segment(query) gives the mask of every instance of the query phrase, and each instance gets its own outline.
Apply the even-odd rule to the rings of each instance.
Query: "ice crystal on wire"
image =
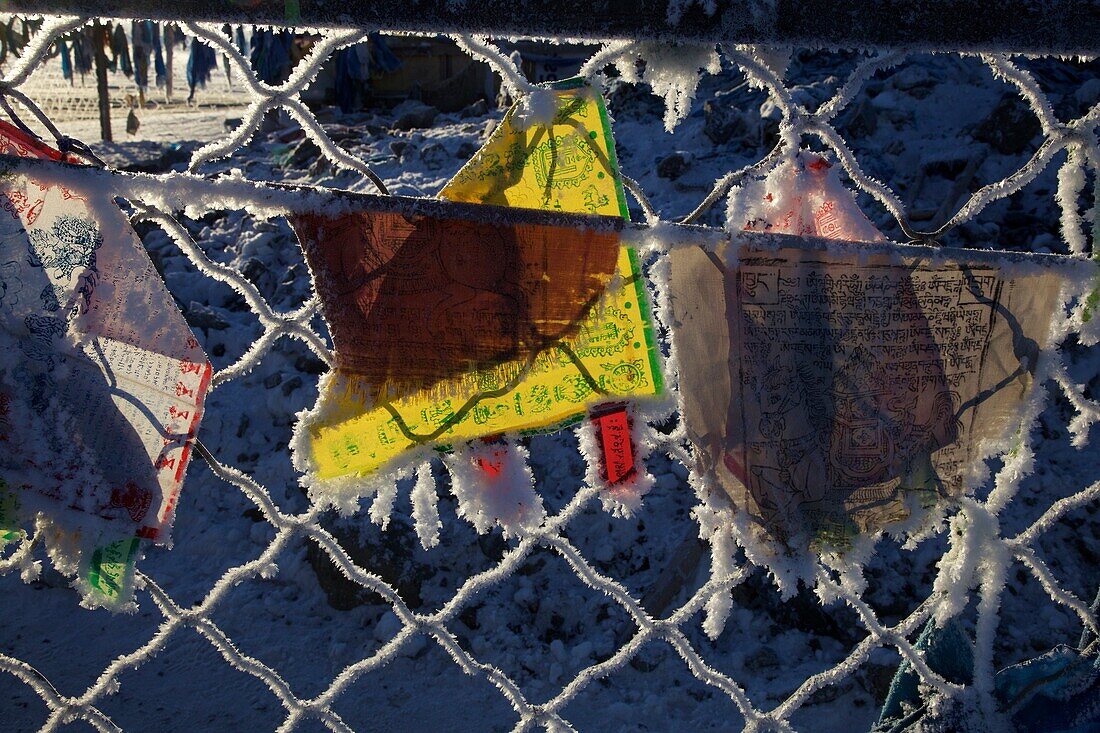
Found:
[[[663,98],[665,103],[664,127],[670,134],[689,114],[703,71],[716,75],[721,69],[721,61],[713,44],[683,44],[639,43],[617,60],[616,64],[624,80],[633,83],[643,81],[651,86],[653,93]]]

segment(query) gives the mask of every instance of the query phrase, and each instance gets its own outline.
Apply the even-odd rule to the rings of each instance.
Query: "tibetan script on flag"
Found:
[[[28,523],[36,511],[48,515],[57,533],[80,539],[85,567],[94,550],[121,542],[130,550],[118,556],[131,560],[136,537],[166,543],[211,374],[210,364],[126,218],[105,191],[79,190],[50,179],[46,168],[42,180],[8,166],[0,175],[0,481],[4,524]],[[60,161],[61,154],[5,123],[0,123],[0,155]]]
[[[908,518],[913,510],[968,490],[968,477],[982,459],[1002,449],[1019,428],[1021,408],[1033,389],[1035,368],[1061,298],[1063,279],[1049,265],[1059,258],[1030,257],[1025,266],[960,250],[874,247],[852,243],[835,246],[791,237],[791,246],[753,250],[735,240],[714,256],[695,247],[672,251],[673,338],[679,356],[683,414],[701,466],[768,537],[790,544],[825,544],[842,549],[854,536]]]
[[[561,320],[516,340],[514,356],[490,365],[468,351],[447,353],[425,376],[422,365],[392,364],[413,370],[402,379],[389,380],[407,387],[419,381],[427,385],[381,402],[362,399],[373,392],[369,379],[338,367],[322,384],[318,407],[300,422],[295,461],[316,481],[372,473],[419,445],[445,445],[505,433],[555,430],[583,418],[588,408],[611,398],[652,396],[662,391],[659,354],[645,289],[632,249],[617,246],[588,256],[584,269],[590,275],[609,276],[595,308],[586,296],[572,301],[588,309],[571,326]],[[626,218],[626,209],[607,114],[600,96],[579,80],[554,86],[558,112],[550,125],[526,125],[516,122],[516,108],[512,109],[481,149],[440,192],[440,198],[462,202]],[[448,244],[425,244],[429,248],[454,249],[446,255],[475,270],[460,275],[482,281],[514,257],[527,262],[531,256],[517,253],[508,236],[493,247],[501,262],[479,262],[466,241],[477,238],[465,234]],[[406,320],[389,338],[415,340],[424,318],[417,305],[417,316]],[[550,270],[575,267],[574,263],[550,261],[538,266]],[[561,337],[540,349],[539,342],[557,332]],[[309,227],[294,222],[301,239]],[[446,370],[454,373],[427,387]],[[603,257],[614,252],[609,270]],[[498,356],[508,349],[488,349]],[[487,324],[487,333],[501,326]]]

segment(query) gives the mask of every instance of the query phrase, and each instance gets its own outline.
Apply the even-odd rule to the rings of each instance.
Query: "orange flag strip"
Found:
[[[361,211],[330,217],[310,215],[292,218],[314,278],[335,347],[337,368],[361,377],[372,398],[396,399],[471,371],[511,361],[523,366],[544,350],[576,332],[582,319],[597,303],[614,274],[620,243],[615,226],[587,227],[584,220],[508,221],[486,215],[476,219],[461,216],[463,206],[453,216]]]

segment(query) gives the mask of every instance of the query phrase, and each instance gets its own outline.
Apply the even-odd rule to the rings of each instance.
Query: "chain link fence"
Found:
[[[1047,602],[1066,609],[1088,629],[1097,629],[1094,613],[1072,588],[1086,587],[1097,578],[1059,579],[1045,560],[1042,540],[1083,509],[1100,497],[1100,484],[1056,486],[1041,495],[1048,503],[1035,507],[1034,494],[1018,488],[1036,459],[1027,440],[1014,455],[1004,457],[988,496],[958,501],[947,524],[925,539],[924,573],[933,573],[939,555],[959,551],[960,536],[972,526],[988,527],[964,577],[939,578],[932,589],[914,583],[904,587],[923,594],[884,610],[874,593],[884,574],[866,580],[857,568],[819,561],[813,599],[823,605],[814,613],[859,626],[856,643],[825,661],[791,667],[802,676],[778,699],[715,657],[720,649],[700,634],[700,617],[769,592],[767,574],[739,552],[734,513],[695,479],[657,488],[694,501],[687,553],[699,537],[711,546],[712,566],[698,584],[688,580],[669,606],[656,613],[641,601],[641,590],[613,577],[611,560],[589,560],[586,535],[599,512],[599,491],[576,476],[556,474],[544,490],[561,494],[560,506],[539,528],[496,550],[490,565],[474,569],[434,611],[408,599],[399,582],[349,551],[329,521],[331,508],[275,499],[293,479],[288,462],[282,474],[257,476],[199,445],[198,453],[213,474],[244,497],[259,540],[259,554],[226,570],[197,598],[179,601],[170,594],[171,584],[139,572],[138,600],[162,614],[154,632],[111,660],[83,691],[12,654],[0,653],[6,696],[29,691],[45,705],[43,731],[83,720],[99,731],[118,730],[110,705],[121,684],[179,637],[196,633],[232,668],[260,682],[284,709],[280,732],[318,722],[334,732],[358,728],[341,712],[358,680],[394,664],[413,648],[436,645],[466,674],[488,682],[514,712],[514,730],[574,730],[567,708],[613,678],[647,667],[646,650],[665,645],[704,690],[733,704],[723,727],[765,730],[817,729],[812,716],[796,719],[803,706],[818,704],[887,649],[910,663],[924,684],[947,697],[974,696],[981,708],[991,707],[996,638],[1003,598],[1029,574],[1047,594]],[[939,214],[919,215],[903,196],[869,172],[836,123],[857,124],[872,80],[906,67],[907,54],[887,50],[859,59],[816,100],[794,90],[797,81],[784,76],[768,49],[734,45],[721,47],[723,61],[764,92],[774,114],[774,148],[755,161],[719,178],[681,223],[713,221],[711,211],[737,183],[772,169],[785,149],[811,143],[832,153],[866,201],[910,242],[935,243],[1057,168],[1057,182],[1045,192],[1059,218],[1060,241],[1047,248],[1085,257],[1097,230],[1100,103],[1071,118],[1059,115],[1028,61],[1001,54],[959,55],[959,63],[979,64],[1027,104],[1044,140],[1028,159],[989,183],[950,190]],[[140,227],[160,227],[200,274],[230,286],[256,320],[251,343],[214,375],[214,395],[289,345],[328,364],[332,359],[315,298],[306,294],[300,307],[279,312],[252,279],[219,256],[220,240],[203,241],[202,212],[237,210],[236,221],[248,219],[248,194],[233,195],[206,175],[211,162],[229,156],[258,136],[268,113],[281,108],[337,170],[351,170],[362,190],[387,190],[373,163],[335,143],[301,95],[334,51],[366,40],[365,29],[326,30],[282,85],[266,85],[218,25],[183,21],[180,28],[196,42],[208,44],[228,60],[248,102],[226,134],[194,151],[185,175],[190,218],[181,216],[152,180],[135,173],[124,188]],[[236,641],[242,620],[223,615],[247,581],[262,582],[280,562],[303,551],[328,558],[341,575],[388,605],[394,618],[373,650],[334,670],[321,690],[307,695],[296,686],[298,658],[274,662],[268,651]],[[615,619],[618,631],[605,654],[570,673],[557,672],[557,690],[534,699],[528,682],[546,670],[514,670],[507,654],[494,654],[474,639],[477,624],[460,621],[476,605],[547,557],[560,558],[580,583],[593,592],[595,608]],[[977,642],[974,685],[959,685],[934,672],[911,639],[959,591],[972,601]],[[47,55],[55,39],[89,22],[82,18],[48,18],[17,61],[6,68],[2,89],[24,95],[52,117],[63,110],[50,102],[58,82],[49,80]],[[1066,398],[1075,415],[1060,431],[1084,437],[1100,409],[1059,353],[1046,354],[1053,395]],[[462,35],[453,39],[466,52],[491,66],[514,97],[534,89],[505,53],[489,39]],[[661,460],[681,463],[672,475],[687,477],[693,462],[682,428],[663,422],[647,432]],[[593,79],[619,58],[654,54],[652,43],[613,41],[605,44],[581,67],[580,74]],[[204,431],[232,431],[249,407],[212,400]],[[0,559],[0,575],[31,568],[40,546],[33,535]],[[627,186],[651,224],[662,217],[633,180]],[[480,551],[468,542],[448,546],[447,537],[435,551],[454,556]],[[163,562],[202,562],[182,542]],[[36,603],[34,594],[8,588],[5,603]],[[675,566],[678,551],[663,545],[653,562]],[[746,604],[744,611],[766,625],[773,610]],[[1024,428],[1022,435],[1051,437],[1046,423]],[[672,506],[653,494],[641,514]],[[106,633],[126,620],[96,621]],[[1013,504],[1022,500],[1032,509],[1013,514]],[[996,579],[1012,571],[1009,590]],[[255,466],[255,457],[241,455],[236,462]],[[1091,174],[1092,198],[1081,211]],[[1060,539],[1052,545],[1060,552],[1073,544]],[[878,550],[897,553],[884,538]],[[288,627],[296,605],[288,603]]]

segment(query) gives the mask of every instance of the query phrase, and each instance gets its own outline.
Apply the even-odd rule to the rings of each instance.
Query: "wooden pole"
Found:
[[[165,57],[166,73],[165,89],[166,101],[171,102],[173,94],[174,73],[173,69],[174,61],[173,63],[175,40],[175,25],[169,24],[164,27],[167,32],[163,34],[163,40]]]
[[[108,142],[112,141],[112,136],[110,114],[110,103],[107,78],[107,61],[105,49],[107,41],[107,28],[102,22],[97,20],[93,26],[93,34],[94,60],[97,86],[101,139]]]

